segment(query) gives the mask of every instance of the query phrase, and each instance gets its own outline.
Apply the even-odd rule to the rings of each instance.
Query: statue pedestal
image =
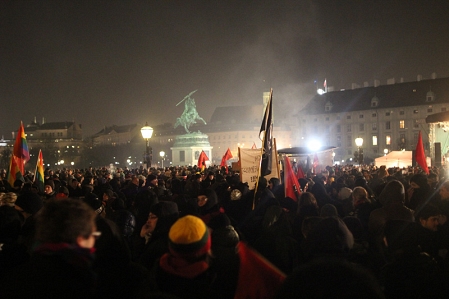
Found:
[[[172,152],[172,161],[173,165],[178,166],[190,166],[197,165],[198,159],[201,151],[204,151],[209,159],[209,161],[206,161],[206,166],[210,166],[210,161],[212,161],[212,148],[209,141],[208,135],[199,132],[182,135],[176,136],[174,144],[171,148]]]

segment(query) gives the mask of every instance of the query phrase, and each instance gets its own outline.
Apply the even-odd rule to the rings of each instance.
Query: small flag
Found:
[[[295,175],[291,165],[290,162],[289,158],[286,156],[284,160],[284,164],[285,168],[284,173],[284,178],[285,196],[290,198],[296,202],[298,199],[300,192],[300,186],[298,180]]]
[[[42,151],[40,149],[39,152],[36,168],[34,179],[34,182],[38,188],[40,192],[44,192],[44,168]]]
[[[251,149],[257,149],[257,147],[254,141],[252,148],[251,146]]]
[[[7,176],[7,180],[11,187],[13,186],[15,181],[17,180],[21,180],[24,181],[24,179],[20,171],[19,167],[17,163],[17,158],[13,155],[11,155],[10,164],[8,170]]]
[[[221,161],[220,167],[225,167],[226,171],[226,173],[228,173],[228,169],[227,162],[229,159],[233,158],[232,154],[229,148],[228,148]]]
[[[325,79],[323,85],[325,89],[327,86],[327,80]]]
[[[419,131],[418,140],[418,141],[415,152],[415,157],[416,161],[421,168],[428,174],[429,174],[429,170],[427,165],[425,153],[423,145],[421,131]]]
[[[319,164],[319,160],[317,155],[315,152],[313,162],[312,166],[313,166],[314,173],[317,173],[317,169],[315,168],[317,168]]]
[[[209,161],[209,159],[204,151],[202,151],[199,156],[197,166],[201,168],[202,171],[204,171],[206,167],[206,163],[204,162]]]
[[[23,124],[21,121],[20,127],[18,131],[14,145],[13,151],[13,155],[17,158],[16,162],[19,169],[22,174],[24,174],[24,167],[25,163],[29,161],[30,157],[28,147],[24,130]]]
[[[262,122],[259,134],[259,139],[261,134],[263,131],[262,146],[262,153],[261,170],[260,174],[262,177],[271,174],[272,162],[272,152],[273,138],[272,134],[273,128],[272,103],[272,95],[273,93],[271,89],[270,98],[268,102],[264,115],[263,122]]]
[[[301,178],[305,178],[305,175],[303,171],[301,166],[300,165],[297,167],[298,171],[297,169],[297,174],[296,176],[298,180]]]

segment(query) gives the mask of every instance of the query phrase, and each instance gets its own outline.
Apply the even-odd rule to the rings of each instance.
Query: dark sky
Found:
[[[418,74],[428,79],[434,71],[438,77],[449,77],[449,0],[388,1],[334,0],[295,1],[291,0],[265,1],[82,1],[11,1],[1,0],[0,5],[0,133],[9,139],[12,131],[17,131],[21,119],[27,124],[36,116],[38,120],[55,121],[74,120],[82,124],[85,136],[99,131],[105,125],[121,125],[147,121],[151,126],[166,122],[174,123],[183,111],[183,106],[174,107],[189,92],[198,89],[194,96],[200,116],[209,120],[216,106],[261,104],[263,92],[273,88],[274,114],[298,111],[315,92],[314,79],[320,87],[326,77],[328,85],[336,89],[351,88],[352,83],[362,84],[377,79],[384,85],[389,77],[413,82]]]

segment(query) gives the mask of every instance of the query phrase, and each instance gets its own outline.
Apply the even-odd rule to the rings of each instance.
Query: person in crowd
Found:
[[[383,268],[381,274],[380,281],[384,288],[385,298],[445,298],[447,295],[447,286],[446,282],[448,278],[446,273],[442,272],[437,263],[431,256],[421,250],[413,222],[402,220],[389,220],[386,224],[384,232],[384,241],[388,251],[388,262]]]
[[[304,238],[302,231],[302,226],[305,219],[309,217],[315,217],[319,216],[319,208],[316,200],[313,194],[309,192],[303,192],[300,196],[298,203],[298,208],[295,216],[294,221],[292,226],[293,236],[297,242],[301,243]]]
[[[427,178],[425,174],[414,174],[410,179],[410,187],[407,191],[407,199],[406,206],[411,209],[418,212],[430,199],[431,193],[431,189],[428,183]]]
[[[172,225],[178,219],[179,215],[177,204],[173,202],[163,201],[155,204],[151,207],[147,222],[141,229],[139,241],[140,246],[136,247],[136,249],[142,252],[136,252],[136,256],[138,256],[139,263],[151,270],[156,261],[164,254],[168,252],[168,245],[169,241],[168,237],[168,233]]]
[[[162,256],[154,271],[157,286],[159,290],[173,294],[181,298],[272,298],[286,277],[284,274],[269,264],[258,254],[241,242],[237,243],[235,254],[231,256],[225,270],[214,266],[211,256],[211,238],[208,228],[200,218],[190,215],[178,219],[169,230],[169,252]]]
[[[79,200],[64,199],[59,201],[49,200],[36,217],[36,237],[37,245],[33,250],[30,262],[18,268],[9,276],[10,280],[2,290],[2,295],[6,298],[24,298],[38,296],[43,296],[47,298],[93,298],[95,293],[96,278],[92,268],[94,241],[100,234],[95,225],[95,214],[91,208]]]
[[[385,225],[388,220],[401,220],[413,222],[414,220],[414,211],[408,208],[404,205],[405,201],[405,190],[403,185],[400,181],[393,180],[387,184],[381,193],[379,199],[379,203],[383,206],[372,211],[369,217],[368,228],[371,241],[378,251],[383,247],[382,232]]]

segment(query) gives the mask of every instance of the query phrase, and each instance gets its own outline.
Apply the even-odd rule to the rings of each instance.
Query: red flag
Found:
[[[284,162],[285,169],[284,170],[284,179],[285,197],[288,197],[295,201],[298,201],[298,199],[300,192],[300,186],[298,180],[295,175],[291,165],[288,157],[285,157]]]
[[[429,170],[427,166],[426,157],[423,145],[421,131],[419,131],[418,141],[415,152],[415,157],[416,161],[421,168],[428,174],[429,174]]]
[[[226,161],[232,158],[233,158],[232,154],[229,148],[228,148],[222,159],[220,166],[223,167],[225,167],[226,171],[227,174],[228,172],[228,167]]]
[[[21,121],[20,127],[17,134],[13,149],[13,154],[16,158],[17,165],[22,174],[24,174],[24,167],[25,163],[29,161],[30,157],[28,147],[24,130],[23,124]]]
[[[298,166],[297,176],[296,176],[298,180],[301,178],[305,178],[305,175],[303,171],[301,166]]]
[[[208,161],[209,161],[209,159],[205,153],[206,152],[202,151],[199,156],[197,166],[202,168],[201,169],[203,172],[205,168],[206,167],[205,162]]]
[[[325,78],[323,86],[324,86],[325,89],[327,86],[327,81],[326,83],[327,80]]]

